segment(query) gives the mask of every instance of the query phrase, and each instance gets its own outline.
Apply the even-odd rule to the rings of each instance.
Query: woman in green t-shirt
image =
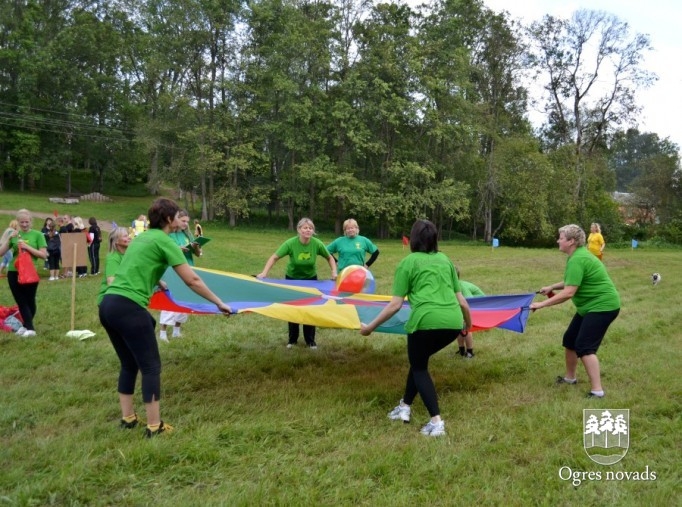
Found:
[[[347,266],[357,265],[369,268],[376,260],[379,254],[379,249],[366,237],[359,235],[359,225],[355,219],[350,218],[343,222],[343,227],[344,235],[336,239],[326,247],[328,251],[331,255],[338,254],[337,267],[340,273]],[[365,260],[368,253],[370,255],[369,259]]]
[[[116,272],[131,241],[128,229],[125,227],[118,227],[109,234],[108,249],[108,253],[105,258],[104,271],[97,300],[98,307],[101,302],[108,287],[114,280]]]
[[[202,297],[214,303],[223,314],[230,315],[231,309],[214,294],[188,264],[182,252],[168,234],[171,230],[179,226],[178,205],[170,199],[161,198],[154,201],[148,213],[150,229],[135,238],[128,247],[113,280],[106,290],[99,307],[100,321],[107,332],[121,363],[118,384],[119,400],[122,413],[121,428],[134,428],[138,422],[133,403],[133,397],[138,371],[142,377],[142,395],[147,417],[145,436],[150,437],[173,428],[161,421],[159,402],[161,395],[161,384],[160,380],[161,362],[154,329],[156,321],[146,309],[154,290],[168,267],[172,267],[187,286]]]
[[[596,353],[610,325],[618,316],[620,309],[620,297],[602,262],[586,249],[586,233],[577,225],[571,224],[560,228],[558,241],[559,250],[568,255],[563,281],[541,288],[539,292],[549,296],[545,301],[532,303],[529,309],[534,310],[559,304],[571,299],[576,307],[576,312],[563,337],[566,370],[564,376],[558,376],[556,382],[560,384],[577,384],[576,372],[579,358],[582,362],[592,385],[588,397],[602,398],[604,394],[600,376],[600,365]],[[556,290],[561,292],[552,294]]]
[[[169,237],[178,245],[190,266],[194,266],[194,254],[201,256],[201,248],[196,242],[189,229],[189,213],[185,210],[180,210],[178,214],[179,223],[179,227],[170,233]],[[159,316],[159,322],[160,328],[159,335],[159,339],[164,342],[168,342],[167,329],[169,325],[172,327],[172,338],[181,338],[181,325],[187,322],[189,314],[185,313],[162,310]]]
[[[4,255],[8,250],[12,250],[14,260],[19,254],[21,249],[27,252],[34,258],[47,259],[47,245],[44,234],[42,232],[31,229],[32,221],[31,213],[26,209],[22,209],[17,212],[16,217],[19,229],[7,229],[0,239],[0,256]],[[37,311],[36,295],[39,282],[20,285],[18,271],[12,261],[8,267],[7,276],[10,290],[17,305],[24,325],[16,331],[17,335],[26,338],[36,336],[33,320]]]
[[[407,349],[409,368],[403,400],[387,415],[391,419],[409,423],[411,414],[411,405],[416,395],[420,395],[431,417],[430,421],[421,428],[421,433],[428,436],[440,436],[445,434],[444,422],[441,418],[435,387],[428,370],[429,357],[454,342],[460,333],[466,335],[471,325],[470,311],[466,299],[462,296],[455,268],[449,258],[438,250],[438,232],[436,226],[428,220],[419,220],[413,225],[410,236],[410,248],[412,253],[400,262],[395,273],[392,299],[370,324],[361,324],[361,335],[368,336],[379,326],[399,311],[406,296],[412,309],[405,327],[407,333]]]
[[[297,225],[298,235],[285,241],[267,261],[262,272],[255,276],[260,279],[266,278],[270,270],[279,259],[285,256],[289,257],[285,278],[293,280],[317,280],[316,262],[318,255],[326,259],[330,267],[332,280],[337,278],[337,267],[333,256],[329,254],[323,242],[313,236],[315,232],[315,226],[310,218],[301,218]],[[287,349],[295,346],[299,337],[299,323],[288,322],[288,339]],[[317,349],[315,338],[315,327],[310,325],[303,325],[303,334],[307,346],[312,349]]]

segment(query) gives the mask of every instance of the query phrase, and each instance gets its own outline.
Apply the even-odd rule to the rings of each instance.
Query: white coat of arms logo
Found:
[[[584,449],[592,461],[604,465],[612,465],[620,461],[627,453],[629,446],[629,409],[583,409],[583,435]]]

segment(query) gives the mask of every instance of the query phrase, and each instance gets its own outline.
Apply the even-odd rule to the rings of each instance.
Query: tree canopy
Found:
[[[303,214],[340,229],[344,218],[354,216],[378,237],[399,236],[418,218],[434,219],[444,237],[457,232],[488,241],[494,236],[519,244],[548,244],[563,223],[619,222],[610,191],[628,189],[642,194],[665,218],[679,216],[677,193],[668,191],[679,182],[679,147],[652,134],[636,134],[636,92],[656,79],[642,67],[642,57],[651,49],[648,36],[630,34],[628,25],[608,13],[582,10],[569,19],[547,17],[525,28],[486,8],[480,0],[439,0],[415,9],[402,2],[376,3],[365,0],[116,0],[109,2],[21,0],[0,5],[0,184],[28,190],[39,187],[46,176],[57,174],[64,183],[64,193],[106,191],[107,182],[144,182],[152,194],[164,183],[198,199],[203,219],[223,219],[234,226],[257,214],[269,217],[286,216],[290,229]],[[528,109],[537,98],[530,93],[529,79],[545,84],[546,123],[537,131],[528,121]],[[92,188],[73,189],[72,171],[89,171]]]

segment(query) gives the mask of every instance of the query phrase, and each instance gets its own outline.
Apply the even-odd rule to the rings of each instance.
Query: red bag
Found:
[[[19,284],[33,284],[39,282],[40,278],[33,261],[31,254],[20,247],[17,257],[14,264],[18,274],[18,280]]]

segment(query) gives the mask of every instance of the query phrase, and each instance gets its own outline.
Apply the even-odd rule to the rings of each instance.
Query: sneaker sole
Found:
[[[409,424],[410,422],[410,418],[408,418],[406,419],[400,416],[394,416],[388,415],[388,418],[393,421],[403,421],[404,424]]]
[[[410,419],[406,420],[400,417],[396,418],[389,417],[390,420],[395,421],[401,421],[405,424],[409,424],[410,423]]]
[[[438,437],[446,435],[446,432],[444,431],[440,431],[442,432],[433,432],[426,434],[422,434],[429,437]]]

